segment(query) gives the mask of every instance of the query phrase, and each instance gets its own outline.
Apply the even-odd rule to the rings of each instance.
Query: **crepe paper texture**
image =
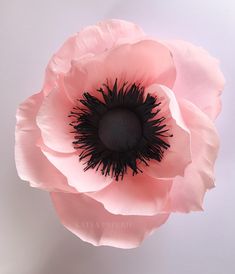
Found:
[[[166,222],[172,212],[182,212],[201,211],[205,192],[214,187],[214,164],[217,156],[219,141],[214,122],[221,109],[220,94],[224,87],[224,77],[220,70],[218,61],[202,48],[180,40],[163,41],[147,36],[142,29],[130,22],[118,20],[109,20],[85,28],[68,39],[52,57],[46,69],[44,84],[40,92],[31,96],[20,105],[17,111],[15,157],[17,170],[21,179],[29,182],[30,186],[50,192],[51,199],[60,220],[66,228],[83,240],[96,245],[105,245],[122,248],[133,248],[139,246],[141,242],[157,228]]]

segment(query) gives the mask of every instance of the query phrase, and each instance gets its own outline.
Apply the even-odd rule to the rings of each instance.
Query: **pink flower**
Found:
[[[20,105],[17,112],[15,159],[18,172],[22,180],[29,181],[30,185],[50,192],[53,203],[62,224],[83,240],[96,245],[108,245],[123,248],[132,248],[138,246],[146,236],[150,234],[167,220],[171,212],[186,212],[202,210],[202,205],[205,192],[214,186],[214,174],[213,169],[219,146],[218,136],[213,122],[220,111],[220,94],[224,86],[224,78],[219,68],[218,61],[201,48],[183,41],[158,41],[145,35],[141,29],[132,23],[118,20],[110,20],[84,29],[67,40],[50,61],[46,71],[44,86],[40,92],[32,96]]]

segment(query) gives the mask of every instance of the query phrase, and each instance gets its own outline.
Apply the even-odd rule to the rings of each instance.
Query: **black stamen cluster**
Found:
[[[103,84],[102,88],[96,90],[102,94],[102,101],[88,92],[83,93],[83,98],[78,100],[84,107],[75,106],[69,115],[75,119],[70,125],[74,128],[73,132],[75,140],[73,142],[74,148],[82,151],[79,155],[80,160],[86,159],[85,164],[85,171],[91,168],[96,170],[100,169],[104,176],[110,175],[117,180],[122,179],[129,166],[133,175],[143,171],[138,166],[138,162],[143,162],[147,167],[150,159],[161,161],[164,155],[164,151],[170,147],[166,137],[173,137],[169,134],[169,130],[164,122],[166,118],[160,116],[160,107],[161,102],[157,102],[158,99],[149,94],[144,95],[144,88],[139,84],[133,83],[131,86],[125,83],[118,89],[117,79],[111,89],[108,84]]]

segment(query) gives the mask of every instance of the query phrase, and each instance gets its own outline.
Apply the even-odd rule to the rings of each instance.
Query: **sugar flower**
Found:
[[[59,218],[64,226],[83,240],[96,245],[107,245],[123,248],[132,248],[138,246],[144,238],[164,223],[172,212],[186,212],[202,210],[203,199],[206,191],[214,186],[214,173],[213,169],[219,146],[218,136],[213,122],[221,109],[220,94],[224,86],[224,78],[219,68],[218,61],[201,48],[184,41],[162,41],[147,36],[139,27],[132,23],[118,20],[110,20],[85,28],[68,39],[51,59],[46,69],[44,85],[40,92],[31,96],[18,107],[17,114],[15,155],[18,173],[22,180],[28,181],[30,185],[50,192],[51,198]]]

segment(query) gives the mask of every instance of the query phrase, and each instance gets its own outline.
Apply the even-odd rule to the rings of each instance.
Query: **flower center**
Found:
[[[73,142],[74,148],[79,150],[79,159],[84,161],[85,166],[84,171],[91,169],[101,170],[102,175],[114,177],[118,181],[120,177],[122,179],[129,169],[135,175],[142,171],[139,166],[140,161],[146,165],[152,159],[161,162],[165,152],[170,146],[168,142],[168,137],[174,136],[169,133],[169,129],[165,122],[166,118],[161,115],[161,110],[159,107],[161,104],[156,97],[145,93],[144,87],[139,84],[134,83],[129,85],[126,83],[118,87],[117,79],[111,88],[108,84],[105,84],[92,95],[88,92],[84,92],[83,97],[78,99],[83,106],[75,106],[68,116],[75,119],[70,124],[73,128],[74,140]],[[101,96],[94,96],[97,92],[101,93],[103,99],[97,99]]]
[[[142,131],[141,124],[139,119],[135,113],[127,109],[123,108],[115,108],[108,111],[101,119],[99,123],[99,138],[108,149],[121,152],[130,150],[134,148],[138,143],[142,136]]]

